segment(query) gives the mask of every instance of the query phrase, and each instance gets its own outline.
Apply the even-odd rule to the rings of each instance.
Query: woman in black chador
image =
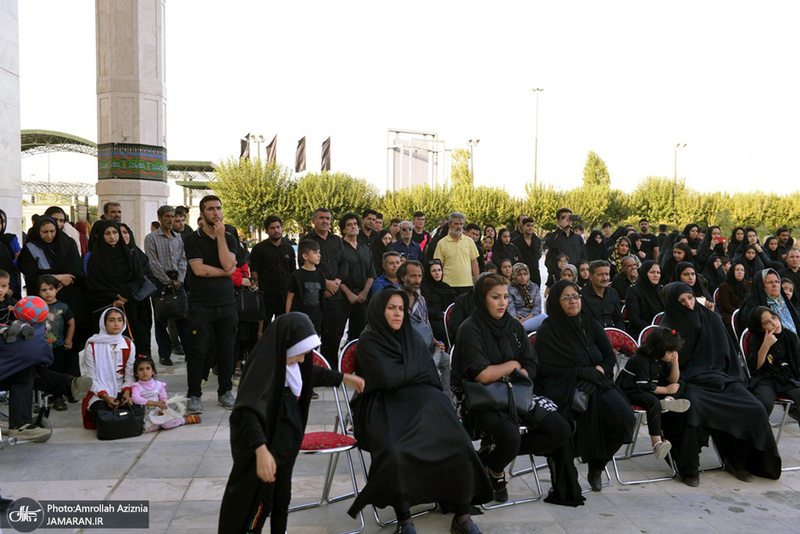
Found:
[[[360,448],[369,452],[371,457],[368,481],[348,512],[353,518],[367,503],[382,507],[393,506],[398,520],[397,532],[415,533],[409,510],[414,504],[439,502],[455,512],[450,531],[456,534],[475,534],[480,532],[470,517],[470,503],[476,504],[491,501],[492,488],[466,431],[459,421],[447,396],[443,394],[441,384],[427,345],[411,326],[408,315],[408,299],[406,293],[386,287],[371,298],[367,313],[367,325],[358,341],[356,352],[356,373],[365,380],[366,386],[362,394],[355,395],[351,402],[356,436]]]
[[[577,284],[562,280],[553,286],[546,303],[548,317],[538,330],[534,346],[539,359],[539,379],[535,383],[535,393],[552,399],[568,419],[575,422],[575,453],[588,463],[588,480],[593,491],[602,491],[601,474],[607,463],[623,443],[631,443],[635,419],[630,402],[613,381],[614,351],[600,323],[589,315],[581,313],[581,300]],[[589,394],[585,413],[577,414],[570,408],[577,390]]]
[[[692,409],[682,414],[667,413],[663,417],[664,433],[673,445],[672,456],[685,483],[693,487],[699,485],[698,470],[700,448],[708,443],[708,435],[712,436],[727,470],[742,481],[752,481],[752,474],[776,480],[780,475],[781,461],[764,406],[745,388],[745,377],[732,339],[727,333],[719,315],[696,303],[692,288],[684,283],[676,282],[667,286],[665,300],[666,313],[661,324],[678,332],[686,342],[679,352],[681,379],[687,384],[681,394],[691,402]]]
[[[244,367],[234,408],[230,417],[231,447],[234,462],[221,505],[218,530],[220,534],[239,533],[261,533],[266,517],[271,516],[270,525],[271,532],[281,533],[286,530],[289,504],[291,499],[291,480],[293,467],[304,436],[313,386],[338,386],[343,381],[358,391],[363,390],[364,382],[361,378],[315,367],[310,352],[321,344],[311,322],[305,314],[295,312],[279,316],[271,324],[251,353]]]

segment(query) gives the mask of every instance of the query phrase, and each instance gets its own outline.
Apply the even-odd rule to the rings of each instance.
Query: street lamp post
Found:
[[[258,150],[257,155],[257,159],[260,160],[260,146],[262,142],[265,142],[265,136],[261,135],[256,136],[255,134],[251,134],[250,139],[251,142],[257,143]]]
[[[685,144],[677,143],[674,149],[674,181],[673,202],[674,218],[676,226],[678,225],[677,198],[677,154],[679,150],[681,150],[687,146],[686,142]]]
[[[538,156],[538,123],[539,101],[539,95],[543,88],[535,88],[531,90],[536,94],[536,110],[535,133],[535,143],[534,166],[534,188],[537,184]]]
[[[480,143],[480,139],[471,139],[467,141],[470,148],[470,173],[474,183],[474,147]]]

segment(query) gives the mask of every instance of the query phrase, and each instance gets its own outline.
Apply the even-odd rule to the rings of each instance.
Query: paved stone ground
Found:
[[[150,501],[150,533],[216,532],[219,506],[231,464],[228,421],[229,413],[216,402],[216,381],[213,376],[204,390],[202,423],[114,442],[99,442],[93,432],[81,428],[78,404],[70,405],[68,412],[51,412],[54,434],[48,443],[15,445],[0,451],[0,488],[5,498],[29,497],[42,500],[69,499],[146,499]],[[800,532],[800,471],[785,473],[779,481],[757,480],[746,484],[719,470],[702,473],[700,488],[690,488],[675,479],[651,484],[622,486],[615,480],[600,493],[588,493],[586,505],[576,509],[537,502],[488,511],[475,519],[484,533],[582,532],[648,533],[667,532]],[[301,534],[340,533],[358,527],[346,514],[351,498],[341,502],[289,515],[289,532]],[[300,457],[295,468],[293,504],[311,501],[319,495],[327,461],[319,457]],[[309,431],[331,429],[336,411],[329,390],[313,403]],[[786,465],[800,465],[800,435],[796,422],[786,425],[780,447]],[[174,368],[159,367],[159,378],[167,382],[169,395],[186,391],[185,362],[176,356]],[[623,476],[655,475],[664,465],[647,456],[622,462]],[[417,518],[415,524],[420,532],[448,532],[450,517],[437,512]],[[334,494],[344,493],[349,485],[344,456],[338,467]],[[524,477],[517,477],[509,483],[512,498],[531,492]],[[365,509],[366,533],[393,532],[392,527],[380,528]],[[714,465],[715,455],[705,452],[701,460],[704,465]],[[545,492],[549,486],[547,469],[540,471]],[[391,511],[384,510],[381,517],[391,518]],[[650,442],[642,432],[643,443]],[[586,467],[579,466],[582,477]]]

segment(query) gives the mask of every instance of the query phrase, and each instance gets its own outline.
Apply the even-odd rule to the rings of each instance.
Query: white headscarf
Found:
[[[123,332],[126,327],[126,322],[124,313],[119,309],[114,307],[110,307],[103,312],[99,321],[99,325],[100,333],[92,336],[87,340],[87,344],[92,343],[93,349],[96,380],[108,386],[116,386],[116,377],[115,358],[110,347],[113,345],[124,348],[126,344],[125,340],[122,334],[108,334],[105,323],[107,314],[114,310],[123,316]],[[115,387],[113,391],[107,390],[109,395],[116,397],[119,392]]]
[[[286,364],[286,372],[285,387],[289,387],[294,395],[299,397],[302,391],[303,381],[300,367],[298,363]],[[312,334],[289,348],[286,353],[287,360],[292,357],[304,354],[320,346],[321,340],[317,334]]]

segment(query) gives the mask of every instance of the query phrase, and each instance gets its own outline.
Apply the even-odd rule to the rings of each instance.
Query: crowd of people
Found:
[[[619,447],[635,438],[632,403],[646,407],[652,446],[658,459],[671,453],[683,482],[697,487],[699,450],[712,436],[727,470],[744,482],[756,476],[779,478],[781,462],[767,418],[778,396],[793,400],[792,418],[800,401],[800,346],[796,286],[800,277],[800,255],[786,227],[761,242],[755,229],[736,227],[728,240],[717,226],[686,225],[682,230],[652,232],[646,218],[637,227],[604,224],[585,238],[579,217],[566,208],[556,211],[556,229],[540,237],[531,218],[520,214],[513,229],[472,223],[456,211],[429,233],[423,211],[383,226],[383,214],[371,209],[334,218],[324,206],[311,213],[311,229],[294,244],[285,236],[282,217],[273,213],[264,222],[265,239],[248,250],[232,226],[224,224],[221,199],[211,195],[201,199],[197,230],[186,224],[187,208],[164,205],[140,249],[118,203],[107,203],[99,222],[70,224],[64,210],[54,206],[37,218],[22,243],[5,232],[5,215],[0,211],[0,313],[25,291],[41,296],[50,307],[47,334],[59,383],[54,408],[67,410],[67,401],[83,401],[82,417],[87,428],[99,410],[134,402],[151,407],[148,431],[200,421],[203,390],[211,370],[217,374],[217,402],[234,411],[231,420],[234,466],[223,503],[220,526],[259,531],[270,514],[273,532],[285,530],[292,469],[316,386],[346,383],[358,391],[352,400],[356,439],[372,456],[369,481],[349,511],[354,514],[367,504],[395,508],[399,532],[415,532],[408,508],[422,502],[439,502],[454,513],[451,532],[479,533],[471,517],[472,504],[508,500],[504,470],[518,454],[546,455],[553,485],[545,501],[570,507],[584,504],[573,458],[584,460],[591,490],[602,491],[601,473]],[[472,408],[466,384],[489,386],[514,376],[532,380],[532,402],[517,413]],[[164,385],[154,379],[156,365],[173,366],[172,353],[186,354],[188,417],[161,418],[167,406]],[[604,329],[612,326],[636,337],[659,316],[661,326],[615,376],[617,358]],[[357,340],[356,375],[316,372],[306,356],[317,347],[335,371],[342,341]],[[240,316],[240,292],[258,290],[261,321]],[[37,430],[14,409],[10,428],[24,436]],[[155,301],[166,299],[183,304],[183,311],[166,318]],[[751,332],[743,366],[738,355],[739,337],[746,326]],[[86,397],[73,399],[69,388],[82,373],[94,383],[72,387]],[[14,377],[3,377],[0,388],[17,381]],[[157,347],[149,346],[153,328]],[[477,452],[469,441],[482,441]]]

